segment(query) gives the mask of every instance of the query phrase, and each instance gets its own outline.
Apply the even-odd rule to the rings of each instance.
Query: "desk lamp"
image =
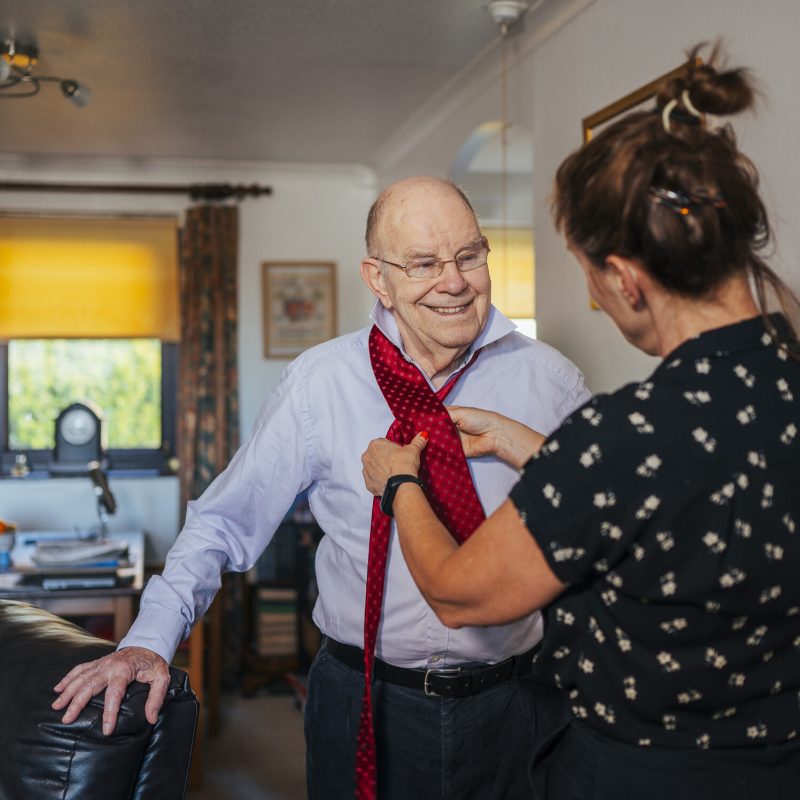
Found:
[[[106,537],[108,532],[107,525],[109,514],[114,514],[116,510],[116,501],[110,489],[106,475],[98,461],[92,461],[87,464],[88,474],[93,486],[93,490],[97,500],[97,510],[100,522],[99,529],[93,538]]]

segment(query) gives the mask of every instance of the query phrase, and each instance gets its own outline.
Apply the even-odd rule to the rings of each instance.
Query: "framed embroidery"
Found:
[[[293,358],[308,348],[334,337],[337,325],[335,263],[320,261],[262,262],[262,291],[264,358]]]

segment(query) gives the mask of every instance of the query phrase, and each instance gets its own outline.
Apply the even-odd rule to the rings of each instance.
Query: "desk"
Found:
[[[108,538],[123,541],[128,545],[130,566],[118,569],[117,574],[122,578],[132,578],[132,582],[125,587],[104,588],[62,589],[47,590],[37,586],[19,586],[0,590],[0,598],[23,600],[62,617],[77,616],[109,615],[113,617],[113,634],[116,642],[125,636],[133,621],[134,599],[142,592],[144,580],[144,536],[141,531],[109,532]],[[16,533],[16,541],[11,555],[13,566],[25,570],[35,568],[31,560],[36,542],[68,537],[68,532],[29,531]]]

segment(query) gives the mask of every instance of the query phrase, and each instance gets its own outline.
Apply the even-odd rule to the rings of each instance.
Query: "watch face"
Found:
[[[66,442],[73,445],[82,445],[90,441],[96,432],[96,419],[87,411],[80,408],[76,408],[71,410],[62,417],[61,422],[61,434]]]

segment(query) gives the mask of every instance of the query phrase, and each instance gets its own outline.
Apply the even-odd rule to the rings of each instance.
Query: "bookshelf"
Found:
[[[245,595],[246,633],[247,639],[244,646],[241,685],[243,696],[252,696],[259,687],[276,682],[286,684],[287,674],[306,673],[319,646],[320,636],[311,618],[316,592],[313,563],[317,545],[323,534],[305,505],[300,502],[279,527],[272,541],[248,576]]]

